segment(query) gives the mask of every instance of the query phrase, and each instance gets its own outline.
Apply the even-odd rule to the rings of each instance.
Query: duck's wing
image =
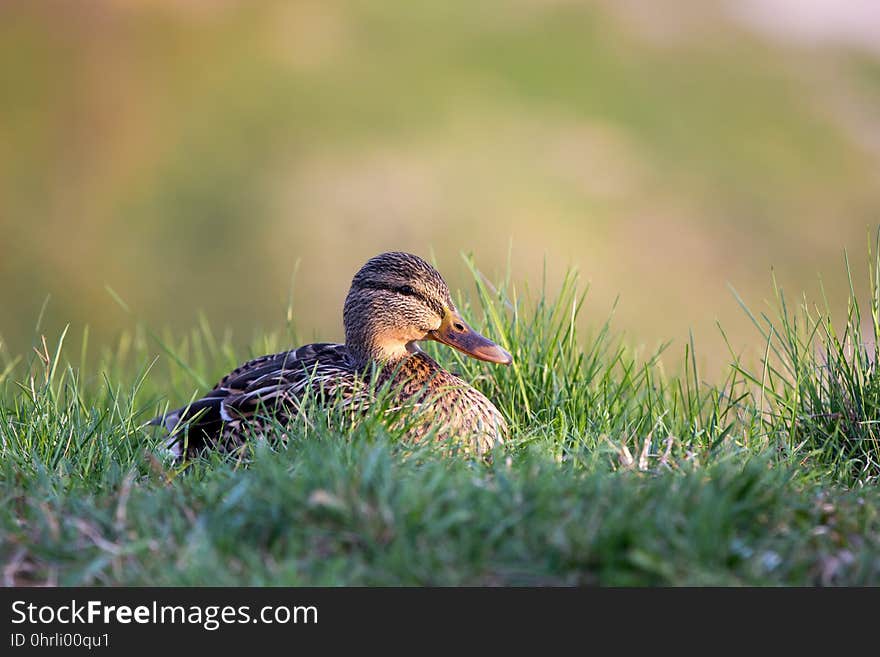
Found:
[[[361,379],[352,367],[344,345],[323,343],[305,346],[293,351],[253,361],[225,377],[218,385],[217,390],[224,394],[220,409],[222,419],[227,422],[248,418],[258,414],[277,415],[281,412],[288,415],[299,407],[300,402],[307,391],[328,400],[339,398],[343,401],[351,400],[363,387]]]
[[[254,381],[274,372],[284,372],[300,369],[304,366],[322,360],[338,360],[344,363],[346,356],[346,351],[344,345],[329,343],[316,343],[303,346],[293,350],[262,356],[251,360],[241,365],[225,376],[219,381],[212,391],[240,392],[246,390]]]
[[[169,443],[175,442],[183,427],[188,427],[191,442],[202,442],[202,438],[219,439],[224,423],[234,422],[236,425],[262,408],[271,411],[282,405],[286,413],[296,407],[303,390],[313,376],[312,372],[347,374],[348,380],[353,377],[344,345],[329,343],[314,343],[292,350],[259,357],[246,362],[222,378],[212,390],[190,404],[153,419],[151,425],[164,425],[171,436]]]

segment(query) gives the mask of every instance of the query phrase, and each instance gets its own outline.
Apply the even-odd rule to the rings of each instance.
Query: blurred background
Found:
[[[0,335],[9,354],[29,352],[40,307],[51,294],[41,330],[54,340],[68,321],[75,340],[89,324],[94,342],[134,325],[104,288],[109,284],[151,327],[192,327],[201,310],[216,327],[231,327],[242,345],[258,331],[282,328],[296,261],[300,261],[293,294],[296,325],[304,338],[341,339],[341,306],[352,274],[370,255],[398,248],[435,258],[452,286],[473,290],[459,253],[470,252],[489,277],[502,274],[510,257],[513,281],[539,287],[545,258],[550,286],[574,265],[591,287],[584,321],[601,325],[619,294],[614,325],[648,350],[670,338],[679,354],[693,329],[701,357],[710,369],[729,361],[715,322],[719,320],[738,349],[760,354],[763,346],[727,287],[729,282],[758,311],[772,294],[771,267],[788,293],[819,299],[819,273],[835,310],[845,309],[847,284],[842,253],[848,248],[863,289],[868,236],[880,219],[880,4],[871,0],[645,0],[367,1],[139,0],[67,1],[1,0],[0,19]]]

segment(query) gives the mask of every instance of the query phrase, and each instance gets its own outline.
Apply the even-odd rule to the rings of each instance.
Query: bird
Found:
[[[417,255],[394,250],[370,258],[354,275],[343,306],[344,344],[316,343],[247,361],[222,378],[208,393],[184,407],[156,416],[148,424],[165,426],[166,442],[174,457],[192,456],[207,446],[227,453],[245,445],[249,436],[265,436],[272,426],[285,425],[296,417],[306,396],[323,404],[340,403],[362,414],[368,411],[382,385],[399,405],[411,404],[419,409],[418,420],[406,428],[406,438],[417,441],[430,434],[440,439],[458,440],[468,451],[484,456],[506,439],[509,429],[503,414],[483,393],[443,367],[421,349],[418,343],[433,340],[454,348],[475,359],[509,366],[513,360],[509,352],[468,325],[454,304],[449,287],[437,269]]]

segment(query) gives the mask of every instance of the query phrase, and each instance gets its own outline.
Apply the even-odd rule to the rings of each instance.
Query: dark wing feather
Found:
[[[221,414],[226,421],[251,417],[260,412],[285,419],[298,409],[300,401],[307,390],[326,399],[333,399],[339,396],[345,399],[352,399],[363,387],[360,377],[356,376],[348,358],[347,351],[343,345],[324,343],[303,347],[287,354],[281,354],[270,363],[260,363],[246,372],[233,377],[226,381],[221,389],[227,394],[221,405]]]
[[[296,349],[259,357],[246,362],[235,369],[220,380],[213,390],[244,390],[253,379],[276,370],[292,369],[298,361],[313,361],[322,356],[336,358],[345,357],[345,349],[343,345],[328,343],[315,343],[302,346]]]
[[[244,429],[242,422],[254,416],[257,412],[274,414],[283,419],[294,414],[305,387],[321,381],[321,393],[336,394],[337,390],[348,386],[354,388],[359,380],[350,366],[347,351],[344,345],[329,343],[314,343],[292,350],[259,357],[246,362],[222,378],[211,391],[191,404],[154,419],[150,424],[163,424],[172,436],[169,442],[177,442],[180,427],[188,426],[190,449],[196,449],[206,441],[215,442],[231,432],[236,433]]]

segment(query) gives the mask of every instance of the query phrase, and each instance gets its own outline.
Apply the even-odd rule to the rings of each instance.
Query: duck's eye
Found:
[[[398,290],[400,294],[411,296],[415,296],[416,292],[412,286],[408,285],[402,285]]]

